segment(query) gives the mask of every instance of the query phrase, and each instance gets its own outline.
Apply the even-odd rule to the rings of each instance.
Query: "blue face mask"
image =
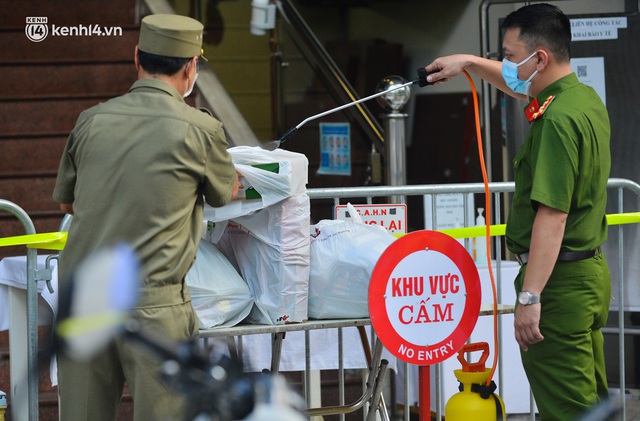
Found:
[[[538,70],[534,71],[532,75],[525,81],[520,80],[518,77],[518,67],[524,64],[537,54],[537,50],[527,58],[517,64],[510,61],[505,58],[502,62],[502,76],[506,83],[514,92],[528,96],[530,91],[531,81],[538,72]]]

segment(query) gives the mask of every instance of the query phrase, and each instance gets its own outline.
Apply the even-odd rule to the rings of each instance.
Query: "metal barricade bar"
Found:
[[[420,185],[386,187],[388,186],[308,189],[308,195],[313,200],[332,199],[335,205],[340,204],[341,200],[352,198],[366,199],[367,203],[372,203],[374,198],[382,197],[451,194],[485,194],[485,187],[483,183],[468,183],[466,184]],[[27,248],[27,322],[28,362],[27,369],[28,411],[30,420],[37,420],[38,414],[37,331],[37,304],[36,265],[37,254],[35,248]],[[635,329],[626,330],[622,306],[619,310],[618,326],[620,371],[620,389],[624,392],[626,386],[625,369],[624,334],[637,334]],[[617,189],[618,213],[624,212],[623,191],[628,191],[640,198],[640,185],[630,180],[613,178],[608,181],[608,189]],[[493,218],[495,223],[500,222],[501,201],[498,194],[513,192],[515,186],[513,182],[489,183],[489,192],[497,195],[493,215],[487,213],[487,218]],[[35,228],[26,212],[11,202],[0,199],[0,210],[6,210],[18,218],[25,228],[26,234],[35,234]],[[619,225],[618,251],[618,301],[624,304],[624,258],[623,227]],[[293,330],[309,330],[312,326],[306,323],[298,325],[273,326],[274,329]],[[229,336],[229,331],[220,330],[201,331],[201,336]],[[500,242],[496,240],[496,260],[501,261]],[[623,421],[626,420],[626,409],[624,399],[621,399]],[[237,335],[250,334],[251,327],[242,326],[237,329],[246,329]],[[438,398],[436,416],[440,416],[440,400]],[[265,326],[260,326],[255,333],[264,333]],[[353,325],[353,319],[329,323],[343,322]],[[313,328],[328,328],[329,326],[321,327],[322,321]],[[16,376],[12,376],[12,390],[19,390],[14,388],[13,381]],[[434,213],[433,226],[437,226]],[[500,281],[500,275],[498,270],[498,284]],[[408,420],[408,409],[405,415]],[[604,331],[609,334],[610,329]],[[65,226],[68,228],[68,219]],[[405,407],[409,408],[408,401]]]
[[[442,194],[485,194],[485,183],[467,183],[461,184],[395,186],[350,187],[342,188],[317,188],[308,190],[309,197],[313,200],[329,199],[333,201],[334,206],[342,204],[348,199],[365,200],[367,204],[372,204],[375,198],[406,196],[432,195],[431,205],[433,210],[436,203],[436,196]],[[620,308],[617,329],[606,328],[602,331],[606,333],[618,332],[620,375],[620,390],[624,391],[626,387],[625,368],[624,334],[637,334],[637,329],[625,329],[624,312]],[[491,214],[485,214],[489,221],[493,220],[492,225],[501,223],[502,215],[502,202],[500,198],[500,194],[512,193],[515,188],[515,182],[495,182],[488,184],[489,192],[495,196],[495,201]],[[640,197],[640,185],[628,179],[610,178],[607,185],[607,189],[617,189],[618,213],[624,213],[623,198],[623,191],[626,190]],[[623,235],[623,226],[619,225],[618,229],[619,233],[618,244],[619,256],[617,264],[618,268],[618,299],[620,303],[624,303],[624,279],[623,266],[624,246],[622,241]],[[494,241],[496,262],[498,291],[499,294],[501,280],[500,265],[502,250],[501,241]],[[438,364],[436,368],[436,417],[440,418],[442,414],[440,391],[440,372]],[[405,389],[405,419],[409,421],[409,412],[408,391]],[[499,358],[499,386],[502,390],[502,358]],[[624,399],[620,399],[623,421],[626,420],[626,408]],[[437,227],[436,212],[432,212],[432,226]],[[533,420],[534,414],[533,397],[530,413]],[[502,325],[499,321],[498,330],[502,330]],[[470,224],[467,220],[465,213],[465,225]],[[464,195],[465,209],[467,197]],[[498,303],[502,298],[498,295]],[[407,381],[405,388],[409,386]]]
[[[313,408],[307,409],[307,415],[314,416],[350,413],[363,407],[367,402],[371,401],[372,405],[369,412],[375,412],[374,408],[379,408],[383,418],[387,420],[386,407],[376,405],[381,399],[375,394],[380,392],[384,379],[388,362],[381,359],[383,347],[380,341],[376,339],[372,357],[370,350],[365,347],[367,343],[366,333],[363,327],[371,325],[370,318],[358,319],[312,320],[302,323],[296,323],[277,325],[241,325],[225,328],[218,328],[199,331],[199,337],[204,339],[218,337],[240,337],[244,335],[263,334],[268,333],[273,335],[271,364],[270,371],[278,374],[282,342],[287,332],[305,331],[305,392],[307,404],[309,400],[309,392],[310,386],[308,382],[310,369],[309,339],[308,335],[309,331],[319,329],[341,329],[345,327],[357,327],[364,347],[363,352],[367,355],[369,371],[366,389],[361,397],[352,404],[344,404],[343,395],[340,404],[336,406]],[[339,365],[343,364],[342,346],[339,346]],[[340,375],[340,383],[344,385],[344,376]]]
[[[27,361],[27,367],[24,371],[24,364],[15,356],[24,354],[17,351],[20,347],[20,338],[14,329],[10,329],[10,354],[14,355],[10,362],[11,382],[11,413],[14,419],[19,419],[28,413],[28,420],[38,420],[38,363],[37,359],[38,353],[38,296],[36,276],[37,272],[37,250],[33,248],[27,248],[27,301],[26,305]],[[27,235],[36,233],[34,224],[26,212],[16,204],[0,198],[0,209],[9,212],[21,222]]]
[[[324,188],[308,189],[308,195],[312,200],[327,199],[333,200],[334,206],[341,204],[346,199],[365,199],[367,204],[372,204],[374,198],[405,196],[422,196],[431,195],[431,209],[435,209],[437,195],[446,194],[462,194],[464,198],[465,209],[467,205],[467,194],[485,194],[485,183],[465,183],[458,184],[420,185],[396,186],[351,187],[343,188]],[[515,188],[515,182],[501,182],[497,183],[489,183],[489,191],[496,195],[495,199],[496,221],[499,222],[500,212],[500,194],[513,192]],[[436,386],[435,390],[436,404],[436,418],[439,419],[442,415],[443,409],[441,403],[441,367],[438,363],[435,368],[435,374]],[[501,256],[501,247],[500,242],[496,241],[497,281],[499,291],[501,280],[500,266]],[[408,400],[409,392],[405,389],[405,419],[409,421],[409,411],[410,405]],[[437,223],[436,212],[432,212],[431,226],[436,227]],[[502,388],[502,370],[499,370],[499,384]],[[471,221],[466,220],[465,212],[465,225],[469,225]],[[502,325],[499,321],[499,330]],[[492,214],[486,217],[491,218]],[[500,302],[500,296],[497,301]]]

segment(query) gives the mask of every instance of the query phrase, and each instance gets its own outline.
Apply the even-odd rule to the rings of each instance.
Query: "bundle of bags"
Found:
[[[304,155],[284,150],[267,151],[257,147],[240,146],[228,149],[236,168],[243,177],[244,188],[238,199],[223,207],[215,208],[205,206],[204,218],[213,228],[204,235],[195,264],[186,278],[201,329],[235,325],[241,321],[258,324],[277,324],[303,322],[310,318],[359,318],[368,316],[367,296],[370,276],[380,255],[395,238],[383,228],[367,225],[357,220],[324,220],[313,226],[310,225],[310,201],[306,192],[308,161]]]
[[[258,324],[278,324],[307,321],[308,315],[309,247],[310,202],[306,192],[308,161],[305,155],[284,150],[267,151],[258,147],[241,146],[228,149],[233,161],[242,178],[243,189],[238,199],[225,206],[218,208],[205,207],[204,218],[216,224],[208,238],[230,262],[247,284],[254,300],[246,321]]]
[[[309,284],[309,317],[316,319],[361,318],[369,317],[368,304],[368,288],[372,272],[378,260],[384,251],[396,238],[384,228],[378,225],[368,225],[362,222],[357,215],[357,211],[350,206],[349,214],[355,216],[347,220],[323,220],[311,228],[311,264]]]
[[[212,244],[206,241],[201,241],[197,253],[195,263],[186,276],[185,280],[189,288],[192,299],[192,304],[198,319],[199,329],[207,329],[224,326],[233,326],[243,321],[248,315],[253,305],[254,300],[247,284],[225,256]]]

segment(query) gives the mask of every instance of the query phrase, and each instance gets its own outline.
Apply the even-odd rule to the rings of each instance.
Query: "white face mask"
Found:
[[[537,68],[533,73],[526,81],[523,81],[518,78],[518,67],[519,67],[527,62],[536,55],[537,51],[536,51],[527,58],[517,64],[510,61],[505,58],[502,62],[502,74],[506,84],[515,92],[520,94],[529,95],[532,78],[538,73]]]

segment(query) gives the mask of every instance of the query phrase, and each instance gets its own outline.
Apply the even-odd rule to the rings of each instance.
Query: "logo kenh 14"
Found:
[[[25,33],[28,39],[34,42],[41,42],[46,38],[48,34],[47,17],[27,17],[26,22]]]
[[[122,36],[123,32],[122,27],[104,27],[96,24],[90,25],[85,25],[81,24],[74,26],[60,26],[53,24],[51,26],[51,36],[61,36],[65,37],[70,36]],[[48,17],[27,17],[25,31],[27,38],[33,42],[42,42],[49,34]]]

